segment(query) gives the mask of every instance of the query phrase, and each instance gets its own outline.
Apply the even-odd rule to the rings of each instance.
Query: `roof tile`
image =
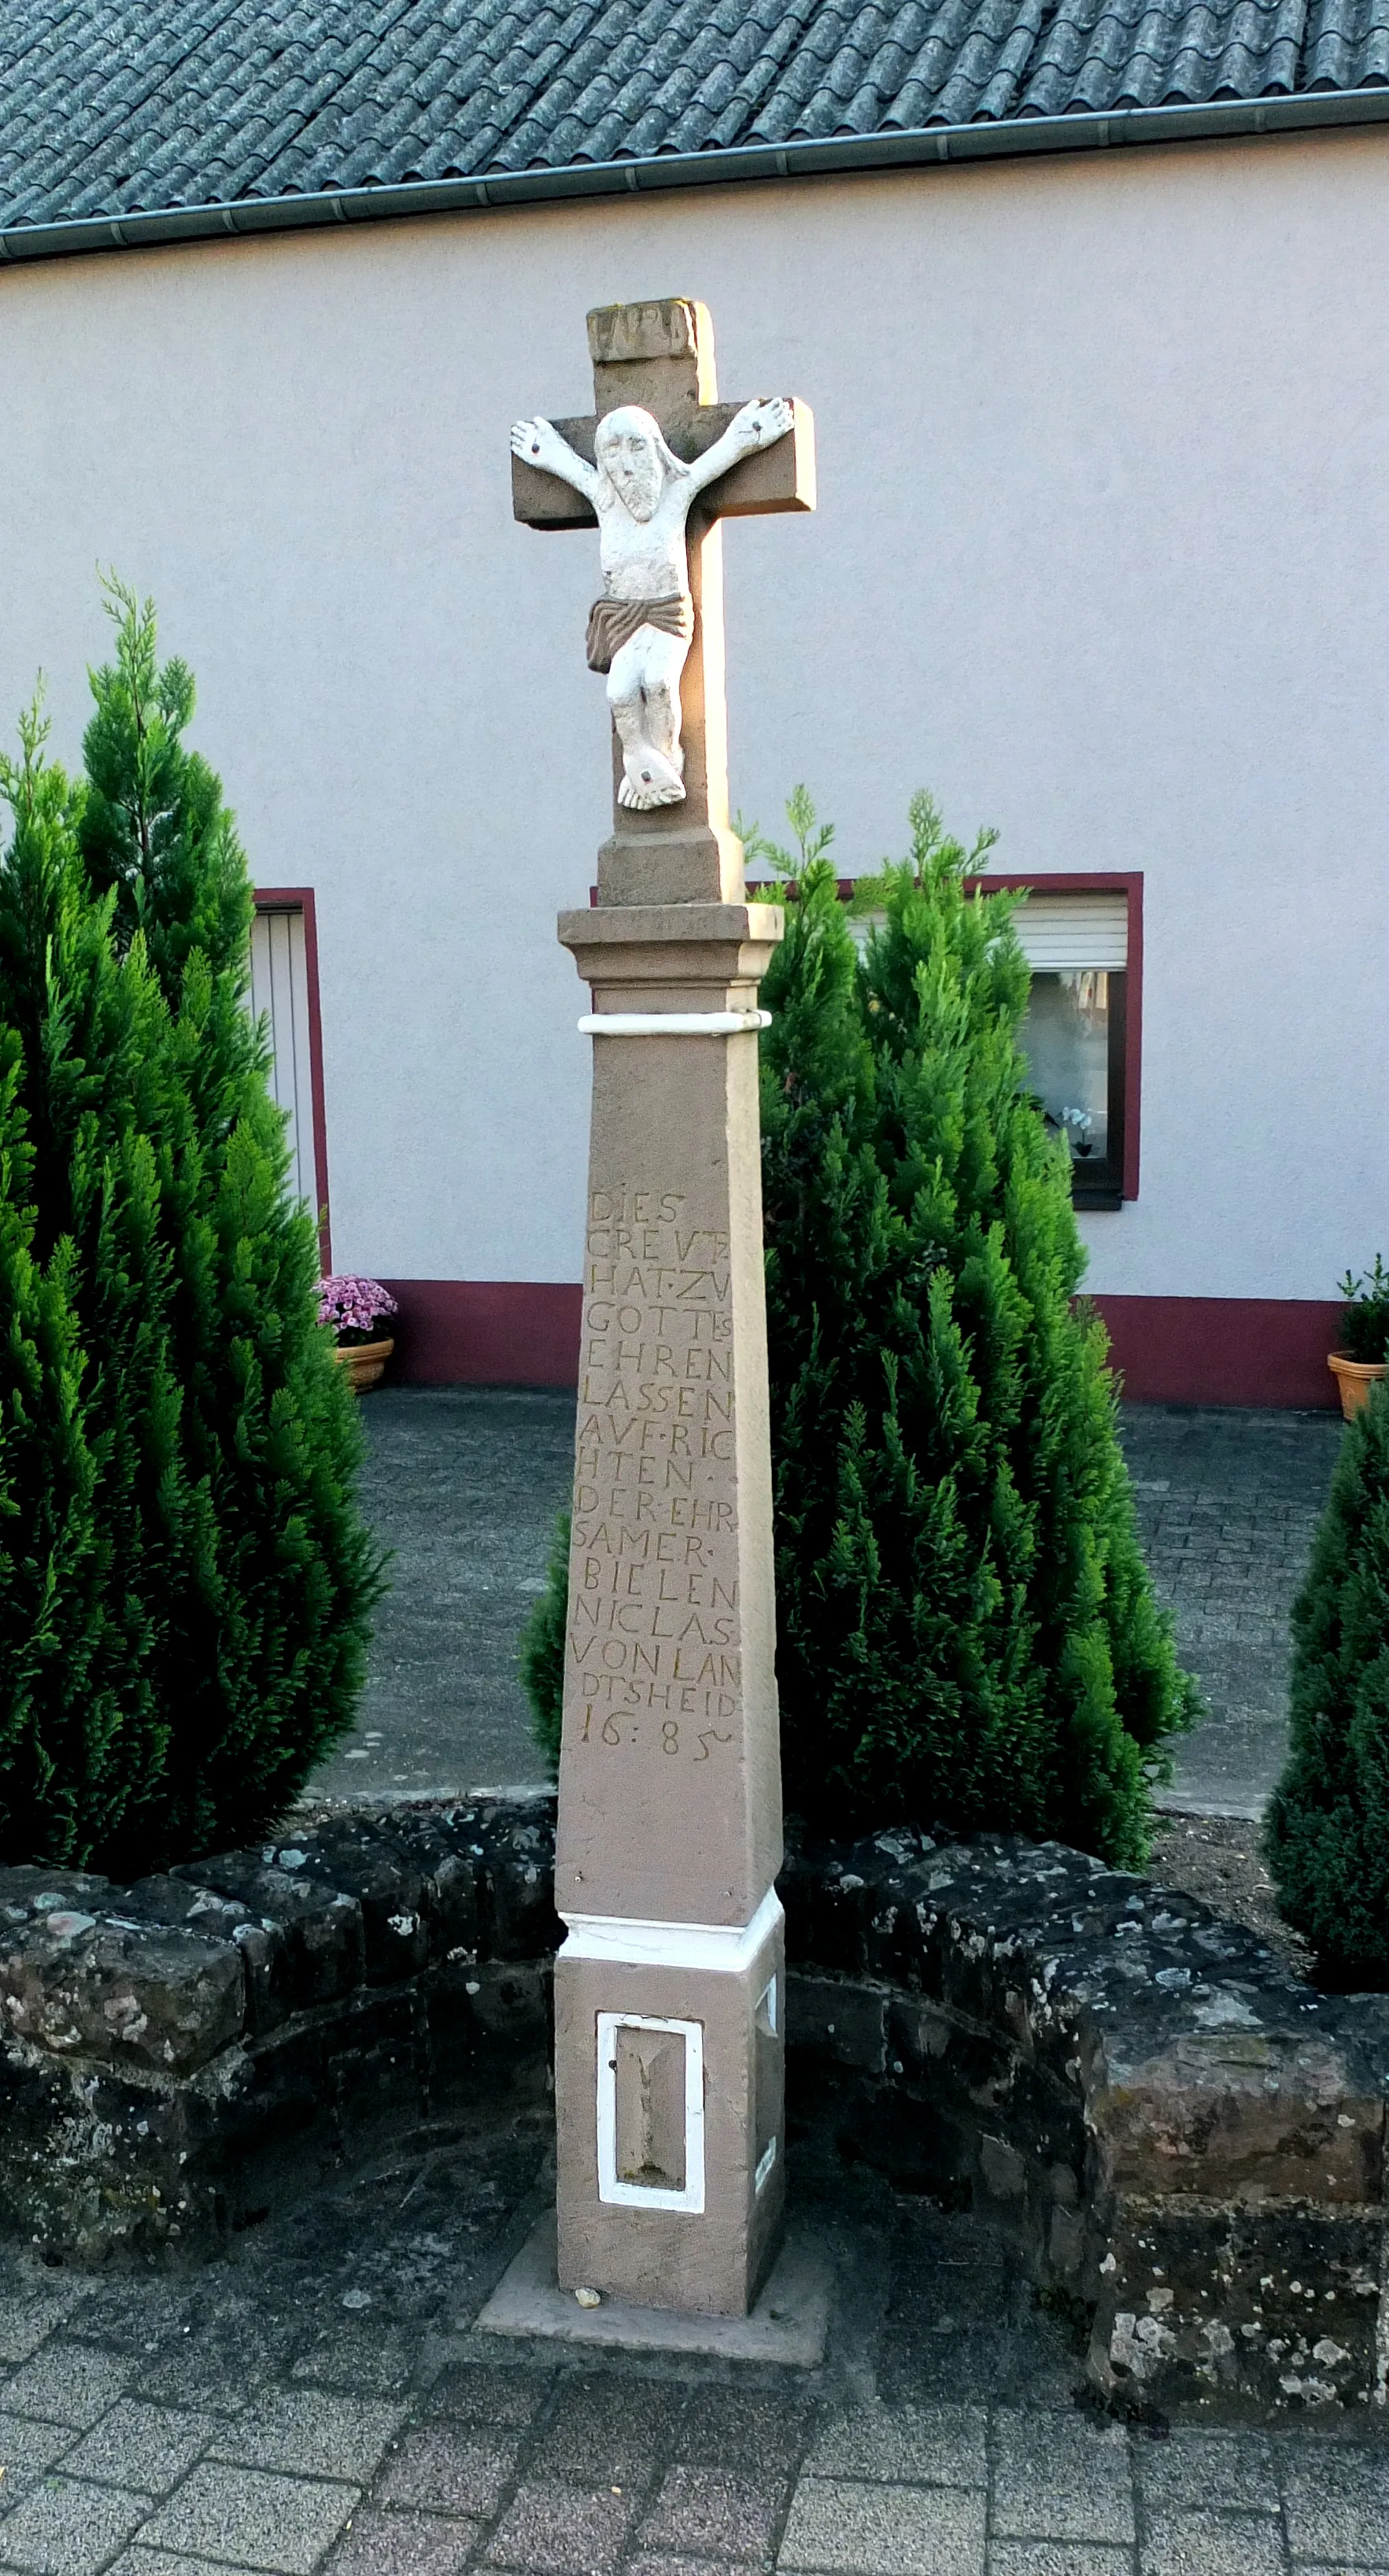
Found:
[[[12,227],[82,216],[390,183],[412,176],[461,175],[996,119],[1389,85],[1389,0],[939,0],[475,0],[146,0],[137,14],[117,0],[0,0],[0,223]]]

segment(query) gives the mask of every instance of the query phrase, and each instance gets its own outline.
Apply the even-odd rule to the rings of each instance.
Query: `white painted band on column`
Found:
[[[746,1927],[729,1927],[564,1913],[567,1935],[559,1954],[562,1958],[737,1973],[744,1971],[785,1918],[775,1888],[769,1890]]]
[[[584,1015],[577,1024],[580,1034],[619,1037],[722,1036],[758,1031],[771,1025],[772,1014],[760,1009],[743,1012],[683,1013],[612,1013]]]

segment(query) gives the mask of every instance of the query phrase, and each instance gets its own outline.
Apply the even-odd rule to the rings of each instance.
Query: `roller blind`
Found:
[[[1121,893],[1073,894],[1050,895],[1037,890],[1030,894],[1015,915],[1015,928],[1029,964],[1036,973],[1090,969],[1119,971],[1127,967],[1127,897]]]
[[[1124,893],[1048,894],[1039,891],[1031,893],[1015,913],[1015,924],[1027,961],[1035,973],[1093,969],[1117,972],[1127,967],[1128,903]],[[885,916],[872,913],[851,916],[849,926],[856,943],[863,948]]]

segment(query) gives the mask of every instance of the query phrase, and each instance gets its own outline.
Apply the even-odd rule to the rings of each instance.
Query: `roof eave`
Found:
[[[157,209],[0,229],[0,260],[39,259],[161,244],[587,198],[880,170],[941,167],[992,159],[1137,147],[1145,144],[1255,137],[1389,123],[1388,87],[1364,90],[1311,92],[1282,97],[1005,120],[675,154],[454,178]]]

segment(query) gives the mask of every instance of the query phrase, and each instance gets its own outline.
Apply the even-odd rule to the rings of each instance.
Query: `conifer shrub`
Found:
[[[314,1218],[288,1198],[285,1124],[268,1091],[268,1045],[247,1010],[251,897],[244,860],[215,774],[181,739],[193,707],[193,681],[178,661],[158,665],[153,610],[114,584],[115,659],[90,677],[96,708],[84,740],[85,778],[72,783],[50,759],[37,712],[21,723],[19,756],[0,765],[14,828],[0,874],[0,1856],[80,1864],[127,1876],[260,1834],[351,1720],[380,1572],[352,1498],[360,1441],[351,1399],[316,1316],[318,1264]]]
[[[879,923],[860,955],[810,803],[800,790],[790,808],[796,851],[749,842],[785,882],[788,929],[761,988],[773,1021],[761,1040],[764,1201],[783,1768],[789,1805],[822,1830],[868,1829],[898,1819],[1059,1837],[1127,1865],[1146,1853],[1151,1784],[1167,1772],[1166,1743],[1196,1710],[1140,1552],[1102,1324],[1076,1297],[1083,1267],[1064,1142],[1048,1136],[1018,1043],[1030,976],[1011,922],[1017,899],[971,888],[989,838],[968,854],[945,836],[928,798],[914,801],[910,858],[859,889]],[[533,1651],[564,1622],[561,1553],[531,1621],[527,1675],[541,1744],[558,1746],[560,1658]]]
[[[1265,1818],[1264,1847],[1284,1917],[1311,1944],[1325,1979],[1340,1986],[1389,1987],[1389,1393],[1374,1384],[1366,1404],[1347,1424],[1306,1580],[1293,1609],[1289,1757]]]

